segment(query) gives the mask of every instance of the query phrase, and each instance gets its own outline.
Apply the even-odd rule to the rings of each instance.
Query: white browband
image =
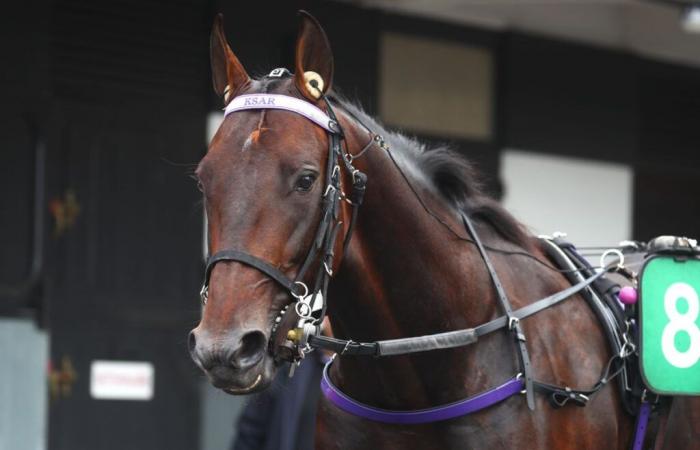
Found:
[[[274,94],[247,94],[236,97],[229,103],[225,109],[225,116],[237,111],[257,109],[279,109],[293,112],[302,115],[331,133],[339,133],[339,129],[338,124],[319,108],[303,100],[284,95]]]

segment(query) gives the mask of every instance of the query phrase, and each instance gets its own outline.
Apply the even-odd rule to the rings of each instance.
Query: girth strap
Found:
[[[526,339],[518,319],[513,313],[510,303],[494,267],[482,243],[467,214],[461,213],[464,224],[475,243],[488,270],[490,276],[492,280],[502,307],[508,320],[508,327],[512,334],[519,351],[518,353],[521,371],[524,377],[527,403],[530,410],[534,410],[534,395],[531,365],[526,344]]]

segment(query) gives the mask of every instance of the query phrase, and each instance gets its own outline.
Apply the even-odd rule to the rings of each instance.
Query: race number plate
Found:
[[[658,394],[683,395],[700,395],[700,260],[676,258],[672,256],[656,256],[647,261],[642,271],[640,285],[640,362],[642,374],[648,387]]]

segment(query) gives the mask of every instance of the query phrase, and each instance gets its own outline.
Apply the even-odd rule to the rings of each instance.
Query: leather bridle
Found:
[[[350,241],[359,208],[363,201],[367,179],[366,175],[352,165],[353,156],[344,153],[341,143],[345,135],[326,95],[321,95],[327,110],[327,114],[310,103],[292,97],[269,94],[251,94],[234,100],[245,100],[226,107],[226,115],[237,111],[255,109],[282,109],[303,115],[326,130],[328,137],[328,155],[320,219],[310,248],[298,272],[292,279],[272,264],[241,249],[227,249],[216,252],[207,259],[204,280],[200,295],[203,306],[207,303],[210,277],[214,266],[221,261],[238,262],[254,268],[273,280],[288,292],[296,300],[295,309],[299,319],[297,329],[304,330],[292,358],[298,363],[310,349],[307,345],[309,335],[318,333],[322,321],[326,314],[326,303],[328,284],[333,272],[336,242],[343,223],[339,218],[341,200],[351,204],[352,211],[349,225],[343,241],[343,249]],[[352,181],[351,194],[345,195],[341,185],[341,167],[348,173]],[[317,263],[317,270],[310,290],[304,280],[309,270]],[[286,69],[274,69],[268,77],[278,77],[290,74]],[[370,135],[369,146],[380,141]],[[275,342],[273,333],[269,342]]]

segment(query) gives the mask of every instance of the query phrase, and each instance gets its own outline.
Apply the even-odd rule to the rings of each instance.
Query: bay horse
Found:
[[[305,298],[296,288],[314,286],[314,274],[333,276],[323,300],[336,337],[356,342],[386,340],[473,328],[500,316],[499,297],[484,258],[462,221],[466,214],[480,238],[514,310],[571,286],[561,273],[554,271],[538,240],[481,189],[478,174],[470,163],[444,148],[429,149],[414,140],[389,131],[350,102],[332,96],[333,58],[325,33],[313,17],[302,12],[293,73],[280,68],[259,79],[251,79],[227,43],[220,15],[211,34],[211,59],[214,87],[229,111],[195,172],[205,199],[210,253],[220,255],[208,264],[201,322],[189,335],[191,357],[215,386],[235,395],[263,391],[289,356],[283,344],[304,312],[287,313],[292,297]],[[473,414],[426,424],[384,424],[347,413],[323,397],[319,403],[315,446],[320,449],[434,449],[457,448],[494,449],[622,449],[630,447],[635,419],[623,411],[619,393],[608,384],[583,407],[552,408],[543,396],[535,394],[531,410],[524,396],[515,395]],[[413,411],[447,404],[491,389],[521,370],[510,333],[490,333],[473,345],[381,358],[338,355],[327,374],[337,388],[355,401],[384,410]],[[600,324],[580,294],[521,322],[534,378],[576,387],[593,385],[612,355]],[[663,449],[700,448],[700,401],[696,398],[675,398],[667,422]],[[347,193],[356,188],[355,174],[366,174],[366,195],[359,215]],[[330,151],[342,140],[343,161],[353,170],[337,170]],[[321,227],[330,259],[312,252]],[[335,227],[322,227],[328,217],[329,192],[338,199],[331,214]],[[280,100],[284,105],[249,104]]]

